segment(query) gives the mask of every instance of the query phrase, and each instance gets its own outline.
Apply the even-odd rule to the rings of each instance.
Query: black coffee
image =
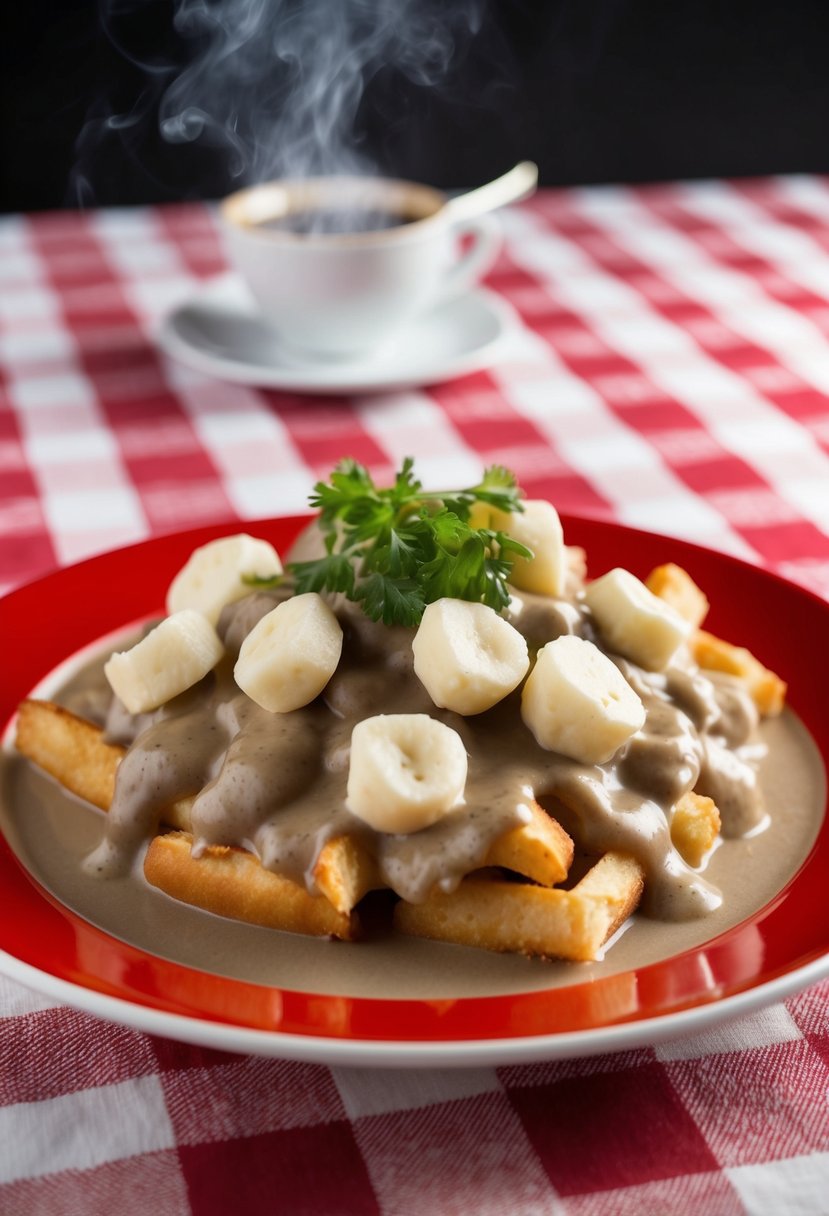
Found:
[[[289,232],[300,235],[327,234],[349,234],[379,231],[402,226],[415,221],[415,217],[397,212],[375,209],[352,208],[348,209],[327,208],[323,209],[308,209],[262,221],[256,226],[267,230]]]

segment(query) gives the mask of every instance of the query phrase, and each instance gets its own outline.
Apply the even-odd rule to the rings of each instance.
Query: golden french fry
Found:
[[[680,797],[673,810],[670,825],[671,841],[686,863],[694,867],[699,866],[708,851],[713,847],[721,826],[719,809],[711,798],[690,792]]]
[[[17,723],[16,746],[20,752],[56,779],[66,789],[103,810],[107,810],[112,799],[116,771],[124,752],[123,748],[105,743],[99,728],[58,705],[50,702],[27,700],[20,705]]]
[[[330,936],[350,941],[359,933],[356,913],[345,914],[336,910],[324,896],[311,896],[303,885],[264,868],[252,854],[236,848],[210,846],[196,859],[191,854],[192,838],[188,833],[174,832],[152,838],[145,857],[144,874],[149,883],[174,898],[219,915],[270,928],[319,936]]]
[[[694,657],[701,669],[719,671],[736,676],[744,681],[760,713],[765,716],[776,716],[782,711],[787,689],[786,683],[773,672],[766,668],[748,649],[731,644],[700,629],[691,640],[691,648]]]
[[[17,724],[16,745],[18,751],[54,777],[63,787],[102,810],[108,810],[113,796],[117,768],[125,752],[123,747],[105,742],[100,728],[59,705],[49,701],[27,700],[20,705]],[[164,822],[173,827],[189,829],[192,798],[182,798],[164,810]]]
[[[610,852],[600,859],[572,890],[553,889],[522,883],[502,882],[474,876],[465,879],[453,893],[432,895],[425,902],[416,905],[400,901],[394,909],[394,924],[400,931],[414,936],[489,949],[587,962],[598,957],[602,946],[637,906],[643,890],[643,868],[631,857]]]
[[[763,716],[776,716],[782,711],[787,689],[785,682],[767,668],[747,649],[727,642],[699,628],[708,611],[708,602],[703,592],[682,568],[671,562],[654,569],[644,582],[652,592],[669,603],[696,628],[690,644],[693,657],[702,669],[719,671],[736,676],[745,681],[759,711]]]
[[[529,822],[507,832],[492,844],[486,858],[486,864],[510,870],[544,886],[552,886],[565,880],[572,864],[574,849],[573,841],[560,824],[534,801],[531,805],[532,817]]]
[[[695,629],[699,627],[707,614],[709,606],[708,598],[683,568],[673,563],[667,563],[654,569],[645,580],[645,584],[651,592],[672,606],[681,616],[692,624]]]
[[[559,823],[536,803],[530,803],[532,816],[529,822],[507,832],[492,845],[486,858],[486,865],[510,870],[542,885],[553,886],[566,878],[572,863],[574,848],[572,840]],[[332,838],[324,846],[314,868],[314,879],[319,889],[340,912],[348,912],[370,891],[384,886],[375,861],[358,838],[345,836]]]
[[[383,886],[374,860],[359,840],[349,836],[339,836],[331,839],[325,843],[314,866],[313,877],[318,888],[339,913],[348,914],[369,891]]]

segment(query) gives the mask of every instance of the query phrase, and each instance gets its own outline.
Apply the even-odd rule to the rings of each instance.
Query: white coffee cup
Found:
[[[220,212],[229,258],[248,285],[264,317],[277,332],[286,354],[300,361],[360,359],[389,343],[419,313],[472,287],[494,263],[500,243],[498,224],[490,214],[466,220],[453,219],[445,194],[424,185],[383,178],[325,177],[261,184],[233,194],[222,202]],[[391,217],[391,225],[366,231],[314,231],[313,216],[352,213]],[[290,224],[310,226],[310,231],[292,231]]]

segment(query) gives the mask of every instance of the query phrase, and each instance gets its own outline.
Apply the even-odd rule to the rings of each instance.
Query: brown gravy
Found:
[[[757,713],[747,692],[734,680],[676,666],[664,673],[650,674],[620,658],[616,660],[648,712],[644,728],[606,765],[583,765],[540,747],[521,719],[519,691],[471,719],[435,707],[413,670],[411,629],[374,624],[347,600],[336,607],[345,638],[339,667],[316,702],[287,714],[268,713],[245,696],[233,681],[233,663],[244,636],[288,591],[255,594],[226,608],[218,625],[228,653],[218,668],[199,685],[150,714],[131,719],[114,699],[99,716],[109,738],[129,746],[118,775],[103,841],[86,862],[89,872],[106,878],[129,871],[146,841],[156,833],[165,805],[195,794],[191,815],[196,853],[208,844],[234,844],[254,851],[265,866],[313,887],[313,866],[326,839],[339,834],[358,835],[375,858],[385,885],[410,902],[421,902],[435,885],[450,892],[466,874],[482,865],[493,842],[527,816],[531,799],[553,799],[558,816],[584,849],[597,856],[613,849],[633,854],[643,865],[646,877],[644,911],[662,920],[692,919],[710,913],[722,900],[717,888],[681,860],[670,840],[670,810],[686,790],[711,794],[722,808],[723,836],[742,836],[761,827],[766,817],[756,779]],[[349,746],[354,723],[377,713],[426,713],[445,722],[461,736],[469,756],[464,806],[428,828],[405,836],[374,832],[345,809]],[[524,595],[514,601],[513,620],[533,648],[563,633],[594,634],[582,606],[574,599],[557,601]],[[106,700],[101,672],[94,665],[85,678],[93,696],[74,685],[63,690],[62,699],[88,717]]]

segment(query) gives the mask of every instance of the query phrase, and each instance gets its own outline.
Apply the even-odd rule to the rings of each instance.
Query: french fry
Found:
[[[785,682],[761,663],[748,649],[727,642],[699,628],[708,611],[708,600],[702,591],[682,568],[671,562],[654,569],[644,582],[652,592],[672,605],[697,630],[690,642],[691,651],[696,662],[702,669],[719,671],[736,676],[744,681],[760,713],[765,716],[776,716],[782,711],[787,689]]]
[[[719,809],[711,798],[690,792],[682,796],[675,805],[670,824],[670,833],[673,844],[687,864],[693,867],[699,866],[705,856],[713,846],[721,828],[721,821]]]
[[[607,853],[572,890],[498,881],[476,876],[467,877],[453,893],[432,895],[420,905],[400,902],[394,907],[395,928],[410,935],[492,950],[576,961],[589,961],[598,958],[602,946],[638,905],[643,889],[643,870],[637,861],[623,854]]]
[[[54,777],[63,787],[102,810],[108,811],[113,797],[117,768],[125,752],[123,747],[105,742],[100,728],[59,705],[49,701],[25,700],[19,707],[16,741],[18,751]],[[189,829],[192,798],[181,798],[164,810],[164,821],[168,826]]]
[[[55,703],[26,699],[20,706],[17,721],[16,744],[18,751],[54,777],[63,787],[102,810],[108,810],[113,794],[116,771],[125,749],[104,742],[99,728]]]
[[[318,936],[331,936],[344,940],[354,940],[360,927],[355,913],[341,913],[323,896],[311,896],[302,884],[264,868],[252,854],[236,848],[210,845],[198,859],[191,855],[192,837],[184,832],[173,832],[154,837],[145,855],[144,874],[149,883],[174,898],[216,914],[269,928]]]
[[[761,715],[766,716],[780,715],[784,705],[787,688],[786,683],[773,672],[766,668],[748,649],[731,644],[700,629],[691,640],[692,653],[700,668],[722,672],[736,676],[744,681]]]
[[[709,604],[707,597],[683,568],[673,563],[667,563],[654,569],[645,580],[645,584],[651,592],[672,606],[683,618],[691,623],[694,628],[698,629],[708,612]]]
[[[495,841],[487,855],[485,864],[510,870],[543,886],[553,886],[566,878],[572,863],[574,848],[573,841],[557,821],[548,814],[536,803],[530,803],[532,816],[529,822],[509,831]],[[368,891],[384,887],[375,861],[357,837],[343,836],[330,839],[321,852],[314,869],[314,879],[318,888],[340,912],[350,912]]]
[[[323,847],[314,868],[313,875],[316,886],[338,912],[348,914],[368,892],[383,886],[375,861],[359,840],[350,836],[340,836],[328,840]]]
[[[495,841],[487,854],[486,864],[510,870],[544,886],[552,886],[565,880],[572,864],[574,849],[573,841],[561,825],[534,801],[531,805],[532,817],[529,822],[509,831]]]

